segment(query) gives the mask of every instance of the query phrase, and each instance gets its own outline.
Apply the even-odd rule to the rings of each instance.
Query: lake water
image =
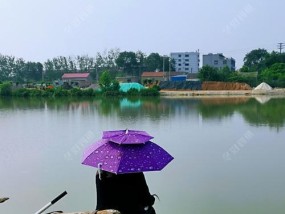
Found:
[[[155,137],[153,141],[168,151],[175,159],[160,172],[149,172],[145,174],[151,193],[156,193],[161,199],[156,201],[155,208],[158,214],[188,213],[199,214],[252,214],[285,213],[285,172],[283,166],[285,162],[285,98],[191,98],[183,99],[165,98],[133,100],[122,99],[90,100],[54,99],[49,100],[29,99],[0,99],[0,197],[11,197],[8,201],[0,205],[0,214],[34,213],[65,190],[69,193],[46,211],[61,210],[66,211],[92,211],[95,206],[95,195],[94,176],[97,169],[81,165],[82,149],[101,138],[103,130],[126,129],[124,128],[144,130]],[[122,193],[114,193],[121,197]]]

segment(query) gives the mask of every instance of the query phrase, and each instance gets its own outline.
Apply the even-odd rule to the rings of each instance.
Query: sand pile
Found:
[[[202,90],[250,90],[252,89],[249,85],[245,83],[227,82],[220,82],[210,81],[206,81],[202,83]]]
[[[257,86],[254,90],[272,90],[272,87],[266,83],[264,82],[263,82]]]

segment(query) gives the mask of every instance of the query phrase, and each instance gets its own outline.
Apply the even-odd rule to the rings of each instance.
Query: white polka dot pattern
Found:
[[[173,158],[169,153],[159,146],[151,141],[145,142],[145,144],[121,145],[103,139],[92,145],[84,153],[82,165],[83,164],[91,166],[96,167],[100,164],[102,164],[101,168],[106,171],[118,174],[127,173],[137,172],[154,171],[158,171],[164,168]]]

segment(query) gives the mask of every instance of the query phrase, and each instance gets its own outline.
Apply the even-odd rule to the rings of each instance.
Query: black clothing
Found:
[[[155,200],[154,196],[149,193],[149,190],[143,173],[137,173],[121,174],[117,175],[104,172],[100,181],[98,172],[96,176],[97,200],[97,205],[96,210],[115,209],[119,211],[123,214],[140,214],[144,207],[153,205]]]

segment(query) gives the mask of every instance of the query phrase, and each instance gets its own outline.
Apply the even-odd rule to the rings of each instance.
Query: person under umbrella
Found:
[[[103,138],[86,149],[83,156],[83,164],[100,168],[96,174],[97,203],[96,210],[100,210],[113,209],[119,210],[123,214],[154,214],[155,212],[153,205],[155,201],[155,197],[150,192],[144,176],[143,172],[148,171],[158,171],[165,167],[174,158],[159,146],[150,141],[145,142],[136,140],[132,143],[124,138],[124,143],[110,141],[105,131]],[[132,134],[132,139],[134,134],[133,130],[126,130],[126,135]],[[112,134],[112,139],[114,140],[113,132]]]
[[[103,170],[99,173],[97,171],[96,176],[97,201],[96,210],[106,210],[111,208],[120,211],[121,214],[142,214],[144,213],[155,214],[155,210],[152,206],[154,205],[155,199],[154,195],[151,195],[143,173],[142,172],[136,173],[121,174],[117,174],[111,173]]]

